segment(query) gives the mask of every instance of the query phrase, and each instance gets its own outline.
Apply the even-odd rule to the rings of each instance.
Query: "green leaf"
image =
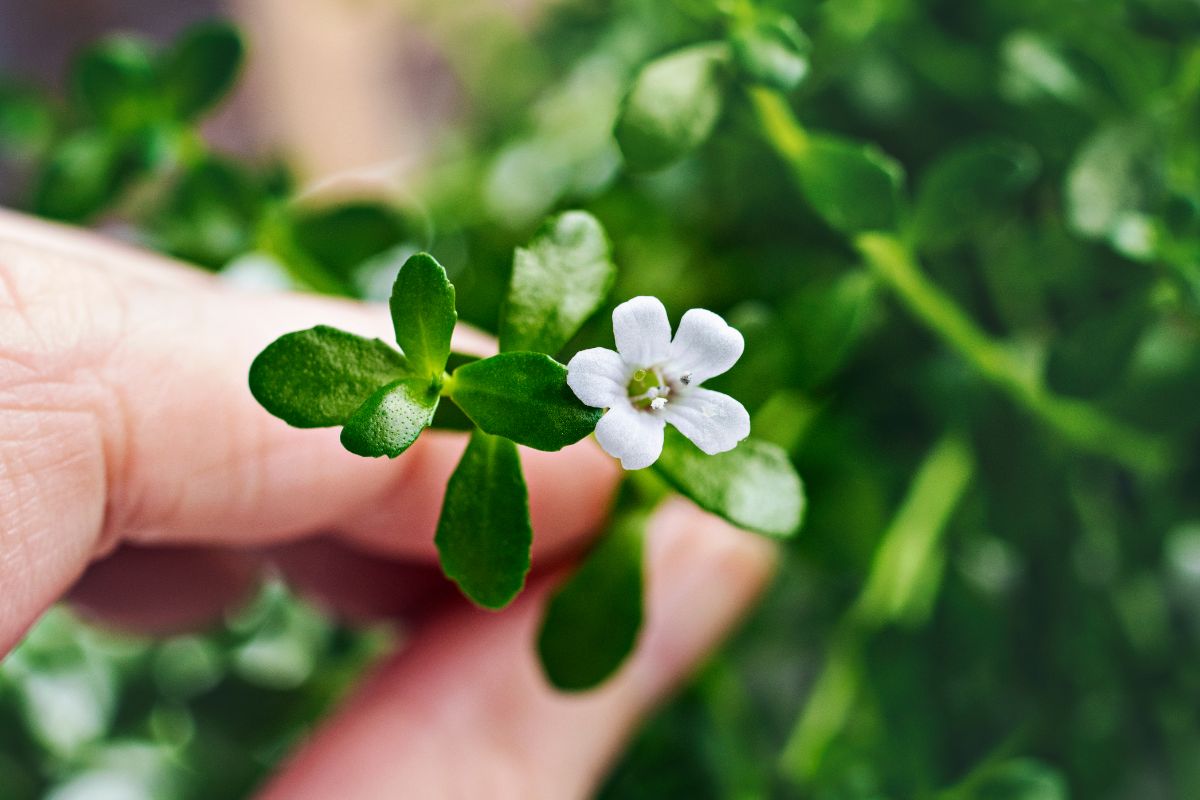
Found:
[[[404,378],[382,387],[369,397],[347,420],[341,435],[341,442],[346,449],[358,455],[369,457],[387,456],[393,458],[405,451],[431,423],[438,405],[439,395],[437,388],[424,378]]]
[[[1064,319],[1060,332],[1050,341],[1045,363],[1046,384],[1055,391],[1080,397],[1101,396],[1123,381],[1148,328],[1154,319],[1147,300],[1135,291],[1111,300],[1092,301],[1092,314],[1071,325]]]
[[[529,515],[527,491],[516,446],[506,439],[475,431],[448,484],[435,539],[444,573],[458,584],[465,595],[478,605],[493,610],[503,608],[521,591],[530,565],[532,530]]]
[[[160,70],[161,87],[168,113],[176,119],[187,120],[193,119],[216,104],[230,89],[236,81],[244,56],[244,46],[241,36],[233,26],[219,21],[201,24],[188,29],[163,59]]]
[[[454,288],[447,278],[444,268],[430,255],[421,253],[409,258],[402,267],[396,279],[390,301],[390,307],[397,341],[405,354],[412,374],[440,379],[445,369],[450,353],[452,335],[457,319]]]
[[[975,778],[970,786],[964,788],[960,796],[967,800],[1067,800],[1069,793],[1066,783],[1058,771],[1038,761],[1021,758],[1001,763]]]
[[[38,177],[34,190],[33,209],[38,215],[61,220],[76,222],[87,219],[112,201],[121,190],[127,171],[123,168],[121,150],[108,136],[98,131],[83,131],[67,139],[58,146]]]
[[[679,50],[650,62],[640,72],[623,104],[614,132],[628,167],[633,170],[650,171],[666,167],[694,150],[708,138],[720,114],[724,92],[724,69],[729,59],[729,47],[723,43],[706,43]]]
[[[501,351],[536,351],[552,355],[560,350],[604,300],[612,286],[616,271],[610,259],[610,248],[602,226],[593,216],[581,211],[570,211],[547,221],[527,248],[518,248],[515,254],[509,293],[500,324],[499,338]]]
[[[782,14],[763,11],[752,19],[736,25],[731,32],[731,42],[734,56],[739,66],[751,79],[783,91],[790,91],[796,88],[808,73],[810,42],[793,18]]]
[[[296,209],[292,213],[292,230],[296,245],[328,272],[343,279],[348,279],[357,267],[372,258],[416,237],[409,222],[397,209],[382,203],[361,200],[325,207]]]
[[[342,425],[381,387],[407,375],[404,357],[379,339],[366,339],[326,325],[286,334],[272,343],[255,358],[249,373],[250,388],[254,396],[266,410],[293,426],[304,428]]]
[[[545,354],[518,352],[501,354],[464,365],[454,372],[449,385],[451,397],[482,430],[540,450],[556,451],[581,439],[593,431],[603,411],[583,405],[566,384],[567,368]]]
[[[127,36],[116,36],[104,40],[82,52],[74,64],[70,78],[75,102],[86,117],[109,129],[130,130],[153,117],[156,109],[155,88],[155,72],[151,50],[142,40]]]
[[[773,445],[751,439],[743,442],[731,451],[713,456],[706,455],[672,427],[668,426],[662,455],[654,466],[655,470],[673,486],[703,509],[719,515],[739,527],[775,537],[788,537],[796,533],[801,523],[805,501],[801,480],[784,451]]]
[[[1098,129],[1077,152],[1066,177],[1065,196],[1071,227],[1081,235],[1092,238],[1105,238],[1114,236],[1125,221],[1154,206],[1160,198],[1162,188],[1157,175],[1162,143],[1156,140],[1155,132],[1147,121],[1138,120],[1110,123]]]
[[[951,151],[935,161],[925,174],[917,192],[913,224],[914,235],[919,242],[932,245],[943,245],[953,243],[1004,207],[1032,184],[1040,169],[1037,153],[1027,146],[1007,141],[971,143]]]
[[[235,162],[211,157],[191,166],[176,182],[159,211],[150,221],[149,226],[159,247],[173,255],[193,263],[215,268],[221,267],[253,247],[256,226],[268,197],[264,189],[255,177]]]
[[[267,204],[257,230],[257,246],[285,266],[290,279],[300,286],[309,288],[320,293],[356,297],[352,276],[334,273],[298,244],[294,219],[290,209],[277,204]],[[336,238],[329,243],[336,247]]]
[[[1200,34],[1200,6],[1191,0],[1129,0],[1125,8],[1133,27],[1178,44],[1195,40]]]
[[[838,371],[847,359],[868,328],[876,302],[876,284],[870,274],[860,270],[846,273],[834,279],[813,281],[796,290],[786,308],[788,325],[783,339],[791,359],[790,371],[795,377],[795,385],[807,389],[820,386]]]
[[[868,230],[893,230],[898,222],[903,169],[899,164],[873,146],[829,136],[814,136],[807,140],[795,163],[798,179],[806,199],[816,213],[835,229],[844,233],[855,233]]]
[[[538,649],[544,673],[553,685],[564,691],[582,691],[597,686],[617,670],[634,648],[643,618],[643,531],[646,520],[645,515],[631,515],[617,520],[609,531],[599,539],[580,567],[555,593],[548,603],[538,638]]]
[[[28,160],[36,158],[46,151],[52,142],[57,124],[55,113],[48,99],[32,89],[0,84],[0,152]]]

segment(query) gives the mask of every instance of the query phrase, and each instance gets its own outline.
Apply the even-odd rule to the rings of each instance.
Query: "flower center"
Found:
[[[634,407],[643,410],[660,410],[665,407],[668,401],[667,397],[671,390],[658,368],[638,369],[632,376],[628,386],[628,395]]]

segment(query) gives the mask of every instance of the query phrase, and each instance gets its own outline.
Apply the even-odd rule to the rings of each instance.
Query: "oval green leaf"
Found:
[[[603,410],[583,406],[566,383],[567,368],[545,354],[524,352],[502,354],[464,365],[454,372],[450,384],[450,396],[478,427],[487,432],[539,450],[555,451],[582,439],[594,430]]]
[[[810,206],[831,227],[844,233],[854,233],[870,230],[893,230],[898,223],[901,199],[900,192],[903,181],[903,169],[898,163],[873,146],[829,136],[812,136],[796,159],[795,166],[801,188]]]
[[[783,14],[763,11],[754,18],[736,25],[731,32],[730,40],[738,66],[753,80],[783,91],[790,91],[796,88],[808,73],[810,42],[793,18]]]
[[[217,269],[252,249],[259,219],[268,200],[267,192],[255,176],[235,162],[213,156],[193,164],[179,177],[156,214],[147,222],[156,244],[170,254],[196,264]]]
[[[527,491],[516,446],[510,441],[478,431],[472,433],[468,446],[448,483],[435,539],[444,573],[457,583],[467,597],[483,608],[497,610],[507,605],[522,589],[529,568],[532,531],[529,515]]]
[[[83,51],[74,63],[70,78],[75,102],[86,117],[109,129],[130,130],[153,116],[156,109],[154,93],[155,73],[152,54],[145,41],[129,36],[115,36],[104,40]]]
[[[797,532],[801,524],[805,501],[802,482],[785,452],[777,446],[752,439],[743,442],[731,451],[713,456],[706,455],[675,429],[667,427],[663,453],[654,466],[655,470],[675,488],[702,508],[724,518],[739,527],[774,537],[789,537]]]
[[[634,515],[617,520],[609,532],[602,536],[579,568],[556,592],[548,603],[538,638],[538,651],[545,675],[554,686],[565,691],[583,691],[599,685],[617,670],[634,648],[643,618],[643,543],[644,515]]]
[[[1018,758],[1003,762],[977,775],[955,795],[966,800],[1068,800],[1070,794],[1065,780],[1057,770],[1041,762],[1025,758]]]
[[[429,254],[419,253],[409,258],[402,267],[396,279],[390,301],[390,307],[397,341],[407,358],[412,374],[438,379],[442,376],[450,354],[452,334],[457,320],[454,288],[447,278],[444,268]]]
[[[1005,141],[975,142],[951,151],[934,162],[926,172],[917,192],[912,229],[918,242],[931,245],[945,245],[954,243],[1014,199],[1031,184],[1038,174],[1039,162],[1036,151],[1024,145]]]
[[[409,241],[421,238],[406,217],[397,209],[387,204],[365,200],[358,200],[337,205],[291,209],[291,227],[296,246],[328,272],[342,279],[349,279],[356,269],[370,259]]]
[[[829,280],[813,280],[796,290],[786,308],[787,327],[782,337],[791,359],[790,370],[800,387],[809,389],[822,385],[842,367],[869,327],[876,304],[877,286],[872,276],[864,271],[853,271]]]
[[[547,221],[527,248],[518,248],[515,254],[509,292],[500,325],[499,337],[501,351],[535,351],[552,355],[562,348],[605,299],[615,278],[616,270],[610,259],[610,247],[603,228],[593,216],[583,211],[569,211]]]
[[[85,130],[67,139],[59,145],[41,171],[34,188],[33,209],[38,215],[71,222],[80,222],[92,216],[111,202],[121,190],[128,171],[124,166],[121,150],[108,135],[98,130]]]
[[[168,112],[176,119],[190,120],[217,104],[233,85],[236,80],[244,58],[244,44],[236,28],[226,23],[212,22],[199,24],[187,30],[164,58],[160,68],[162,91]]]
[[[266,410],[293,426],[304,428],[343,425],[380,387],[406,376],[405,358],[380,340],[363,338],[328,326],[317,327],[284,335],[265,348],[252,363],[249,376],[251,393]]]
[[[382,387],[369,397],[346,421],[341,436],[342,445],[352,453],[367,457],[396,457],[405,451],[431,423],[438,405],[439,397],[438,390],[425,378],[404,378]]]
[[[1163,191],[1159,180],[1156,176],[1162,145],[1151,125],[1140,119],[1134,122],[1114,122],[1098,128],[1077,152],[1067,174],[1064,189],[1069,223],[1076,232],[1090,238],[1110,237],[1124,221],[1152,207]]]
[[[640,72],[624,102],[614,132],[628,167],[634,170],[650,171],[664,168],[694,150],[708,138],[720,114],[724,93],[724,69],[729,59],[729,47],[723,43],[706,43],[679,50],[650,62]]]
[[[33,160],[45,152],[51,146],[58,124],[54,107],[46,96],[30,88],[7,85],[0,82],[0,152],[25,160]]]

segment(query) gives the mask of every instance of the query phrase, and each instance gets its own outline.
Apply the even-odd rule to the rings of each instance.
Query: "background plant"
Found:
[[[808,517],[761,612],[696,682],[643,733],[604,791],[608,797],[668,796],[967,797],[1187,797],[1200,794],[1197,655],[1200,543],[1196,494],[1200,352],[1196,316],[1196,264],[1200,253],[1197,14],[1190,3],[1158,0],[1077,4],[824,1],[752,4],[622,0],[601,9],[565,4],[521,46],[506,38],[444,42],[472,104],[472,117],[416,190],[421,209],[369,201],[332,207],[292,202],[283,170],[214,156],[192,135],[187,151],[224,162],[245,191],[178,190],[192,172],[182,157],[148,160],[82,218],[130,222],[137,239],[211,265],[244,269],[248,252],[297,285],[363,295],[419,248],[436,254],[457,288],[459,317],[492,328],[508,285],[514,247],[529,242],[546,213],[581,206],[603,222],[621,269],[611,296],[660,295],[672,310],[713,307],[747,334],[747,357],[719,383],[754,412],[754,430],[789,452],[807,481]],[[253,628],[199,640],[218,666],[208,687],[172,695],[151,679],[176,643],[145,644],[131,657],[57,614],[19,655],[4,668],[6,796],[36,796],[41,787],[111,763],[170,764],[120,750],[120,740],[201,764],[203,752],[229,752],[244,781],[271,760],[349,666],[365,657],[359,634],[335,629],[280,598],[278,607],[315,627],[281,628],[315,669],[290,690],[250,691],[239,656]],[[72,138],[99,125],[74,106],[11,88],[0,106],[0,133],[38,190]],[[76,744],[64,746],[36,727],[36,674],[100,681],[114,699]],[[271,731],[241,732],[225,718],[231,702],[286,708],[295,715]],[[671,119],[636,100],[672,70],[688,70]],[[590,323],[568,348],[605,344],[606,326]],[[179,796],[200,791],[185,776],[164,768]],[[193,125],[155,117],[150,128]]]

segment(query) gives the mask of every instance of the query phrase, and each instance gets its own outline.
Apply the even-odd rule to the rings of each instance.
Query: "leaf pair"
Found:
[[[796,87],[808,72],[808,41],[793,19],[778,13],[748,9],[728,21],[728,42],[709,42],[682,48],[652,61],[641,69],[626,97],[614,133],[629,168],[639,171],[663,169],[696,149],[712,134],[730,86],[737,80],[743,81],[763,116],[762,97],[768,97],[767,106],[786,103],[779,93]],[[800,186],[813,210],[830,226],[844,233],[894,229],[899,224],[903,171],[899,164],[873,147],[835,137],[799,135],[789,156]]]
[[[548,220],[528,247],[516,250],[509,292],[499,322],[501,354],[464,364],[455,370],[447,387],[449,395],[477,427],[449,483],[435,540],[444,570],[476,604],[493,609],[503,608],[521,591],[530,566],[532,535],[527,493],[515,441],[542,450],[559,450],[591,433],[602,412],[582,405],[566,385],[566,368],[550,356],[560,350],[604,301],[615,276],[607,239],[598,221],[584,212],[570,211]]]
[[[52,158],[43,167],[34,191],[34,210],[41,215],[71,221],[85,220],[113,201],[133,178],[161,164],[180,160],[197,145],[188,125],[210,108],[231,88],[243,61],[243,42],[235,29],[224,23],[207,23],[190,28],[172,48],[159,55],[145,41],[129,36],[111,37],[84,51],[78,58],[70,76],[73,115],[81,125],[54,146]]]
[[[626,99],[615,134],[629,168],[640,171],[662,169],[691,152],[708,138],[717,120],[724,99],[729,50],[724,43],[710,43],[679,50],[648,64],[640,73]],[[831,136],[804,137],[791,155],[791,166],[808,203],[827,224],[843,233],[894,229],[899,221],[903,171],[899,164],[871,146]],[[773,60],[780,34],[748,51]],[[803,73],[799,54],[797,63],[778,70]],[[742,58],[750,58],[745,41],[740,38]],[[769,63],[751,67],[756,70],[772,69]],[[774,83],[789,80],[784,76],[776,76]]]
[[[400,353],[383,342],[323,326],[284,335],[269,346],[255,359],[250,372],[251,391],[266,409],[295,427],[342,426],[341,443],[351,452],[368,457],[401,455],[433,421],[442,393],[456,320],[455,292],[442,266],[428,254],[416,254],[405,262],[397,276],[389,305]],[[507,604],[523,586],[532,538],[525,485],[514,442],[476,430],[449,483],[436,536],[444,570],[478,604],[495,609]],[[457,379],[469,398],[472,387],[484,398],[477,403],[467,401],[464,407],[487,412],[499,391],[488,387],[488,375],[503,381],[504,365],[491,365],[480,380],[469,375]],[[469,362],[464,368],[492,360]]]
[[[614,132],[628,168],[639,172],[664,169],[694,151],[710,137],[725,105],[727,90],[737,76],[784,91],[794,89],[808,73],[809,41],[791,16],[743,4],[729,21],[728,41],[707,42],[682,48],[651,61],[641,69],[624,100]]]
[[[151,212],[145,222],[150,238],[156,248],[194,264],[214,269],[223,268],[236,258],[252,250],[259,242],[260,225],[267,212],[277,200],[283,173],[279,168],[261,174],[230,159],[208,154],[188,164],[174,182],[158,207]]]
[[[419,254],[406,261],[396,280],[391,306],[396,339],[404,354],[399,353],[380,340],[365,338],[325,326],[287,334],[271,344],[255,359],[250,371],[250,388],[256,399],[270,412],[296,427],[343,426],[341,441],[347,449],[359,455],[396,457],[409,447],[432,420],[439,401],[444,369],[450,353],[450,339],[457,319],[454,290],[440,264],[429,255]]]
[[[75,101],[80,112],[102,127],[112,129],[127,128],[152,120],[162,119],[182,122],[191,121],[215,104],[232,86],[242,63],[244,47],[240,36],[232,26],[222,23],[205,23],[191,28],[166,52],[157,55],[144,40],[128,36],[116,36],[100,42],[82,53],[77,60],[71,75],[71,85]]]

